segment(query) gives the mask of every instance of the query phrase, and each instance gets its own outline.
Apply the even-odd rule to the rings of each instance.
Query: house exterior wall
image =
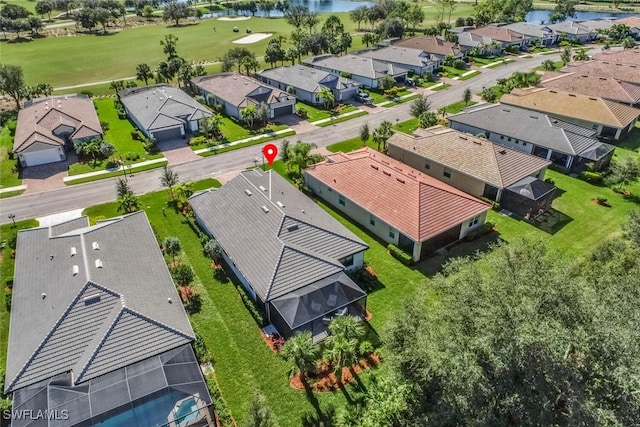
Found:
[[[387,63],[403,68],[411,70],[422,77],[425,73],[432,73],[434,69],[434,66],[417,66],[406,64],[396,62],[387,60],[379,59],[379,61]]]
[[[345,204],[340,204],[340,198],[341,194],[336,191],[331,189],[326,185],[305,172],[305,181],[307,186],[317,195],[373,233],[387,243],[392,243],[397,245],[399,240],[399,231],[355,203],[346,197],[344,198]],[[389,230],[395,230],[394,237],[390,237]],[[354,255],[354,264],[357,261]]]
[[[359,82],[363,85],[373,88],[378,88],[378,79],[373,79],[355,74],[351,74],[351,79]],[[312,64],[313,68],[314,68],[328,72],[337,76],[340,76],[342,72],[350,73],[345,70],[336,70],[326,67],[315,64]]]
[[[469,219],[462,223],[459,239],[463,239],[467,235],[473,230],[485,224],[487,216],[487,211],[486,211],[476,217]],[[477,218],[477,221],[474,219]]]
[[[453,129],[475,135],[482,133],[488,134],[488,139],[493,142],[526,153],[533,154],[534,144],[525,141],[517,140],[513,138],[509,142],[509,136],[503,135],[488,131],[485,129],[471,126],[450,120],[448,125]]]

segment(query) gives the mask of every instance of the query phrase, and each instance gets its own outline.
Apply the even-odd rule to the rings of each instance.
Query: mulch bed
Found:
[[[345,367],[342,371],[342,383],[338,384],[336,377],[332,369],[327,366],[320,371],[317,371],[307,382],[313,392],[327,392],[339,389],[341,386],[346,384],[353,380],[354,378],[350,369]],[[377,366],[380,362],[380,358],[374,353],[366,359],[360,361],[360,363],[354,366],[353,370],[357,373],[361,372],[373,366]],[[298,373],[290,380],[290,385],[297,389],[304,390],[305,386],[300,377],[300,373]]]
[[[185,304],[188,300],[189,296],[192,296],[194,292],[191,286],[179,286],[178,288],[181,298],[181,299]]]

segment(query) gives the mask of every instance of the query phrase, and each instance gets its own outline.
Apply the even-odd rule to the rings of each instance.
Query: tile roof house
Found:
[[[214,75],[203,76],[192,79],[192,83],[196,89],[207,101],[208,105],[222,104],[226,114],[240,120],[242,119],[241,110],[252,105],[258,106],[263,103],[269,107],[270,119],[295,113],[295,107],[296,97],[293,95],[250,77],[237,73],[222,73]]]
[[[588,74],[582,75],[574,73],[556,73],[548,77],[545,75],[539,84],[540,87],[585,95],[597,97],[633,106],[640,107],[640,84],[635,84],[622,81],[613,78],[603,77]]]
[[[598,171],[607,167],[613,155],[614,146],[600,142],[597,138],[595,130],[576,125],[545,114],[534,112],[528,109],[502,104],[480,104],[464,110],[458,114],[448,117],[450,128],[475,135],[482,133],[492,142],[550,160],[556,165],[571,170],[580,171],[586,163],[593,163]]]
[[[605,50],[599,53],[594,54],[594,59],[604,61],[611,63],[619,63],[640,66],[640,47],[636,46],[636,47],[632,49],[618,50]],[[637,19],[640,21],[640,18]]]
[[[492,46],[494,41],[491,37],[487,37],[475,34],[468,31],[457,33],[457,42],[469,55],[473,49],[477,50],[479,54],[499,54],[501,50],[500,43],[496,42],[497,46]]]
[[[74,144],[91,139],[102,138],[103,132],[95,109],[91,100],[83,95],[65,95],[67,96],[51,97],[31,100],[26,102],[24,108],[19,111],[14,140],[13,150],[17,155],[23,167],[33,166],[66,160],[66,152],[75,146]]]
[[[402,82],[406,81],[408,69],[374,59],[356,55],[350,54],[345,56],[326,55],[322,55],[309,58],[304,61],[305,64],[314,68],[326,71],[336,75],[346,74],[350,75],[350,78],[359,82],[363,85],[372,88],[377,88],[384,77],[389,76],[393,77],[397,82]]]
[[[636,40],[640,38],[640,16],[627,16],[627,17],[615,20],[615,24],[621,24],[626,25],[630,28],[632,35]]]
[[[345,313],[363,317],[366,310],[366,294],[345,273],[362,267],[364,252],[368,246],[302,193],[277,174],[263,172],[256,168],[242,173],[217,190],[195,194],[190,200],[198,222],[206,232],[218,241],[224,252],[223,257],[250,295],[264,309],[267,318],[284,338],[300,331],[311,331],[316,343],[327,337],[327,322],[333,315]]]
[[[582,43],[587,43],[593,40],[597,37],[597,31],[574,21],[564,21],[552,24],[547,24],[548,27],[558,34],[559,34],[560,38],[565,37],[569,40],[573,40]]]
[[[615,22],[613,18],[603,18],[601,19],[587,20],[578,22],[583,26],[586,27],[594,31],[598,34],[602,33],[604,34]]]
[[[487,38],[491,38],[492,40],[498,42],[504,49],[508,46],[514,46],[523,47],[527,45],[530,38],[527,36],[504,26],[488,25],[486,26],[469,30],[470,33]]]
[[[613,62],[602,60],[591,60],[589,61],[573,62],[568,64],[560,70],[563,72],[573,72],[582,75],[594,75],[600,77],[606,77],[613,78],[631,83],[640,84],[640,66],[632,63]]]
[[[305,170],[305,184],[316,194],[360,224],[365,228],[386,242],[398,246],[411,255],[413,260],[417,261],[441,248],[462,238],[469,232],[485,222],[489,205],[449,185],[369,148],[365,148],[348,153],[339,153],[327,156],[326,161],[311,166]]]
[[[394,45],[374,50],[368,51],[361,54],[362,57],[369,58],[410,70],[419,75],[432,74],[438,65],[437,59],[430,54],[419,49],[403,47],[398,45]]]
[[[547,114],[565,121],[596,130],[599,136],[612,139],[619,140],[628,134],[634,127],[640,115],[640,109],[597,97],[544,88],[530,88],[528,89],[515,89],[509,94],[505,94],[501,99],[502,104],[512,105]]]
[[[424,35],[426,36],[416,36],[403,39],[399,39],[393,43],[393,46],[398,46],[402,47],[418,49],[435,56],[438,60],[438,65],[447,56],[453,56],[457,58],[462,58],[466,55],[457,43],[450,42],[445,40],[440,37]]]
[[[138,128],[148,137],[152,137],[159,141],[180,138],[185,138],[188,132],[195,132],[199,130],[201,120],[212,116],[211,112],[180,89],[165,84],[159,84],[148,86],[125,89],[119,92],[118,96],[125,108],[126,113]]]
[[[314,104],[323,104],[323,100],[318,95],[322,89],[327,89],[332,92],[336,102],[341,102],[352,99],[358,92],[360,86],[359,82],[324,71],[301,65],[288,66],[259,71],[255,77],[267,84],[282,90],[286,91],[288,87],[291,87],[297,99]]]
[[[558,36],[552,29],[545,25],[540,25],[523,22],[516,22],[501,26],[503,27],[524,35],[532,39],[538,39],[542,45],[547,46],[553,45],[557,42]]]
[[[94,425],[107,420],[128,419],[130,425],[163,425],[179,399],[192,398],[196,407],[207,407],[211,400],[190,344],[194,339],[194,334],[150,225],[144,211],[90,225],[87,216],[56,225],[20,231],[18,235],[6,374],[5,393],[13,393],[13,409],[26,411],[51,410],[69,412],[64,426]],[[147,403],[154,399],[157,413],[152,415],[137,414],[136,408]],[[32,425],[24,419],[11,422],[14,427]],[[62,425],[54,421],[37,424],[47,426]]]
[[[487,139],[478,138],[456,130],[438,125],[427,129],[418,129],[412,136],[397,131],[388,141],[388,155],[415,169],[451,185],[471,195],[499,201],[505,189],[526,177],[531,176],[543,180],[546,169],[551,163],[550,161],[494,143]],[[446,168],[448,173],[444,174]]]

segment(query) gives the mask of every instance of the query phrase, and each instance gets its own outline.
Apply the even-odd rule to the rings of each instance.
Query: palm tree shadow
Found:
[[[303,427],[330,427],[334,426],[335,422],[335,417],[336,413],[334,405],[328,405],[326,409],[322,410],[318,408],[315,414],[307,414],[303,415],[301,419]]]

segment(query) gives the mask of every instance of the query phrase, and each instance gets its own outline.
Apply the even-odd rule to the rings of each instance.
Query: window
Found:
[[[515,139],[515,144],[519,144],[519,140]]]
[[[522,144],[525,148],[527,145],[527,143],[523,141],[522,140]]]
[[[370,213],[370,216],[369,221],[370,225],[375,226],[376,224],[376,218],[372,215]]]
[[[480,216],[475,216],[477,217],[472,218],[469,223],[469,228],[470,228],[478,224]]]
[[[512,138],[510,136],[509,138],[508,136],[507,141],[511,142]]]
[[[428,160],[425,160],[425,164],[424,168],[426,169],[430,169],[430,160],[426,159]]]
[[[329,187],[327,188],[329,192],[332,192],[333,191],[331,187]]]
[[[395,235],[396,231],[393,228],[389,227],[389,238],[394,239],[395,239]]]
[[[343,206],[345,206],[345,199],[343,195],[339,195],[339,204]]]
[[[541,173],[542,172],[538,171],[535,176],[535,178],[539,179],[541,174]]]
[[[486,132],[486,138],[489,139],[490,139],[491,135],[491,132],[487,131]]]
[[[503,140],[504,139],[504,135],[500,135],[500,139]]]
[[[354,262],[354,258],[353,255],[349,255],[351,256],[348,256],[339,260],[340,263],[346,267],[348,267],[352,266]]]
[[[443,176],[449,178],[451,177],[451,169],[447,167],[445,167],[443,172]]]

